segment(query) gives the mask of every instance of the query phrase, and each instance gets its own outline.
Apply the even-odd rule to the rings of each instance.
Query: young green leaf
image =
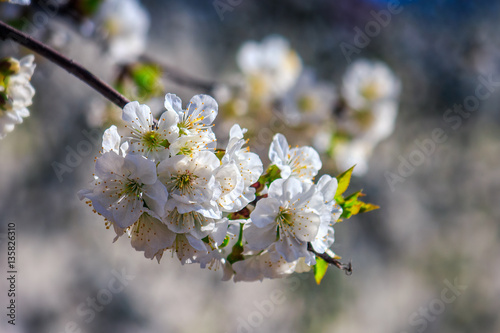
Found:
[[[315,280],[318,285],[322,282],[321,281],[325,275],[328,267],[328,263],[319,257],[316,257],[316,263],[313,267]]]
[[[349,185],[354,167],[356,166],[354,164],[354,166],[338,176],[337,177],[338,184],[337,191],[336,190],[335,198],[340,197],[347,189]]]

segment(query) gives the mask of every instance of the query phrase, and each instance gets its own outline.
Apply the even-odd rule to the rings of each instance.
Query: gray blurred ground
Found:
[[[113,233],[75,195],[91,179],[93,158],[98,147],[59,182],[50,163],[66,159],[66,146],[75,149],[85,137],[81,132],[88,129],[84,119],[91,99],[101,97],[61,70],[37,57],[38,69],[32,81],[37,90],[31,117],[0,143],[0,233],[10,221],[17,225],[18,269],[17,326],[8,326],[2,305],[0,332],[77,332],[71,321],[83,332],[353,332],[440,332],[500,332],[500,285],[500,155],[499,108],[500,90],[495,92],[455,131],[443,119],[444,111],[475,93],[479,75],[495,74],[500,81],[499,2],[411,1],[357,56],[380,59],[388,63],[403,80],[403,92],[395,134],[378,146],[371,160],[369,174],[353,182],[353,188],[363,187],[370,200],[383,208],[336,225],[336,241],[332,249],[354,264],[354,273],[350,278],[331,268],[319,288],[311,275],[287,280],[237,284],[219,281],[221,273],[184,265],[166,255],[159,266],[131,248],[126,238],[112,245]],[[244,0],[221,20],[210,1],[143,1],[153,15],[148,52],[197,76],[215,79],[235,68],[235,53],[241,42],[279,32],[289,39],[306,64],[317,69],[321,78],[339,80],[347,65],[338,44],[352,41],[355,26],[362,27],[372,19],[369,11],[385,9],[386,2],[348,1],[290,1],[256,2]],[[407,158],[416,148],[414,140],[426,140],[434,128],[445,129],[448,139],[392,191],[384,175],[386,171],[397,172],[400,156]],[[108,81],[113,71],[98,47],[72,33],[70,43],[65,52]],[[87,323],[77,309],[91,297],[96,297],[123,268],[135,278]],[[441,302],[443,290],[455,280],[468,287],[450,303]],[[167,91],[179,94],[185,100],[198,92],[171,84]],[[12,54],[11,44],[1,43],[1,55]],[[6,281],[2,267],[1,299],[5,300]],[[276,303],[270,295],[278,290],[284,292]],[[5,267],[5,245],[2,241],[1,264]],[[429,314],[421,314],[434,305]]]

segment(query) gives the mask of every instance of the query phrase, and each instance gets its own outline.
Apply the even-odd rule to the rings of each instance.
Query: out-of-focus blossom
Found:
[[[237,55],[237,63],[246,78],[251,97],[255,99],[267,101],[271,99],[281,97],[295,84],[302,70],[302,62],[298,54],[290,47],[289,43],[284,37],[276,35],[271,35],[266,38],[260,43],[253,41],[248,41],[242,45]]]
[[[366,60],[358,60],[349,67],[344,75],[342,89],[342,97],[345,104],[337,120],[337,131],[334,137],[332,150],[340,170],[349,165],[357,164],[354,174],[362,175],[368,170],[368,160],[372,154],[373,150],[380,141],[386,138],[393,132],[398,109],[399,98],[401,87],[400,81],[389,68],[388,66],[380,62],[373,62]]]
[[[305,123],[310,124],[320,124],[325,121],[329,120],[332,116],[334,106],[337,96],[334,85],[330,83],[317,81],[313,72],[307,69],[303,71],[296,84],[283,98],[283,110],[286,120],[290,126],[294,126]]]
[[[0,0],[0,2],[9,2],[14,4],[23,5],[29,5],[31,4],[31,0]]]
[[[343,78],[342,91],[342,95],[349,106],[356,109],[370,108],[373,104],[385,101],[398,100],[401,88],[400,81],[386,64],[376,61],[370,61],[363,58],[352,63],[347,70]]]
[[[30,81],[35,69],[34,59],[34,55],[28,55],[19,60],[11,58],[0,60],[0,139],[4,138],[6,134],[14,129],[15,125],[23,122],[22,118],[30,116],[27,107],[31,105],[35,90],[31,84]]]
[[[146,46],[148,32],[150,24],[150,16],[138,0],[106,0],[100,7],[95,17],[96,26],[98,31],[105,40],[109,43],[108,47],[110,55],[119,62],[130,62],[134,60],[143,53]]]

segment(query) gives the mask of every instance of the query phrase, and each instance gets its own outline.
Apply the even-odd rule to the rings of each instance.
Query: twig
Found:
[[[57,51],[42,43],[34,39],[28,35],[0,21],[0,39],[5,40],[9,39],[35,52],[56,64],[84,82],[112,102],[121,108],[122,108],[130,101],[106,83],[90,72],[81,65],[74,61],[66,57]]]
[[[216,82],[196,78],[177,69],[170,65],[165,64],[158,61],[147,55],[142,55],[140,58],[141,61],[148,63],[152,63],[160,66],[165,73],[167,78],[172,81],[180,85],[185,86],[202,89],[206,91],[212,90],[215,86]]]
[[[308,243],[308,251],[312,252],[313,253],[318,257],[319,257],[328,263],[335,266],[340,269],[344,271],[346,275],[351,275],[353,271],[351,261],[347,264],[342,263],[336,259],[335,259],[331,257],[326,253],[317,253],[313,248],[311,244],[312,243]]]

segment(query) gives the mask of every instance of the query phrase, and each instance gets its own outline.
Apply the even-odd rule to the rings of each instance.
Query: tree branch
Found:
[[[349,264],[344,264],[339,261],[338,260],[331,257],[326,253],[317,253],[313,248],[311,244],[312,243],[308,243],[308,251],[309,251],[313,253],[318,257],[319,257],[328,263],[335,266],[340,269],[344,271],[346,275],[351,275],[353,271],[351,262],[347,263]]]
[[[66,57],[57,51],[42,43],[34,39],[28,35],[0,21],[0,39],[5,40],[9,39],[33,51],[54,63],[81,80],[112,102],[121,108],[131,101],[122,95],[113,88],[76,62]]]

